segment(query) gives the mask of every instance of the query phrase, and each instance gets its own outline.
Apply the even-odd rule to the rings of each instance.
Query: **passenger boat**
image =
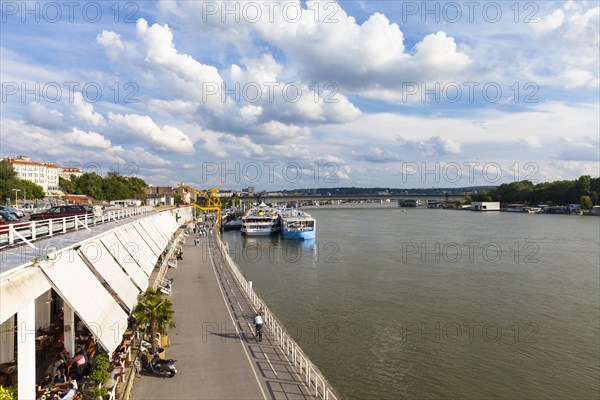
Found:
[[[285,209],[280,212],[280,219],[281,231],[284,239],[289,240],[306,240],[315,239],[316,235],[316,221],[312,216],[305,212],[294,209]]]
[[[262,203],[261,204],[250,209],[242,218],[241,233],[250,236],[269,235],[275,233],[279,230],[279,211]]]
[[[242,219],[243,218],[239,217],[229,221],[224,224],[224,230],[226,231],[233,230],[237,230],[241,229],[242,225]]]

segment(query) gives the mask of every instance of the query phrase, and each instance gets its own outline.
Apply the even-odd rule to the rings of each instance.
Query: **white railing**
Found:
[[[217,241],[217,249],[219,250],[223,260],[228,264],[233,275],[255,310],[263,310],[265,323],[276,341],[295,367],[298,368],[300,373],[311,392],[314,390],[315,397],[327,400],[338,400],[339,396],[328,382],[321,372],[298,345],[262,299],[256,293],[251,284],[245,277],[235,262],[229,255],[225,246],[221,239],[219,233],[214,235]]]
[[[81,229],[86,229],[90,230],[90,227],[109,222],[131,217],[149,212],[154,209],[149,206],[144,206],[140,207],[131,207],[114,210],[108,210],[99,215],[91,214],[93,213],[62,218],[16,223],[13,225],[6,225],[0,226],[0,249],[4,247],[25,243],[33,247],[32,242],[42,237],[51,237],[57,234],[65,233]]]

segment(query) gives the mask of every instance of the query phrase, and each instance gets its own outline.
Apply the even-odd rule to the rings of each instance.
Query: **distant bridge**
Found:
[[[262,195],[246,196],[238,198],[245,204],[261,202],[270,203],[285,203],[298,201],[305,202],[317,201],[323,203],[336,201],[349,202],[356,202],[365,201],[369,202],[390,200],[390,202],[396,202],[400,199],[405,200],[409,199],[420,200],[453,201],[460,201],[464,200],[465,194],[400,194],[387,195],[375,194],[365,194],[361,195],[333,195],[329,196],[323,195],[288,195],[284,196]]]

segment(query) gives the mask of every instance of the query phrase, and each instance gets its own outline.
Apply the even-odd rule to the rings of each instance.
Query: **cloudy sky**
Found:
[[[33,159],[105,173],[111,171],[140,176],[151,184],[172,185],[180,181],[202,188],[219,185],[235,189],[251,186],[269,190],[305,187],[365,186],[410,187],[449,187],[490,184],[526,179],[536,182],[576,178],[583,174],[599,175],[600,8],[597,1],[535,2],[307,1],[228,2],[184,1],[94,2],[2,2],[0,35],[2,96],[1,155],[27,154]]]

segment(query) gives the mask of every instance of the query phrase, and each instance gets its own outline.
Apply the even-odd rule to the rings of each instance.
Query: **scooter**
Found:
[[[174,377],[177,372],[176,365],[177,360],[173,359],[167,359],[163,360],[158,357],[160,353],[164,352],[164,348],[159,347],[153,356],[152,361],[148,364],[147,368],[147,372],[166,376],[171,378]]]

